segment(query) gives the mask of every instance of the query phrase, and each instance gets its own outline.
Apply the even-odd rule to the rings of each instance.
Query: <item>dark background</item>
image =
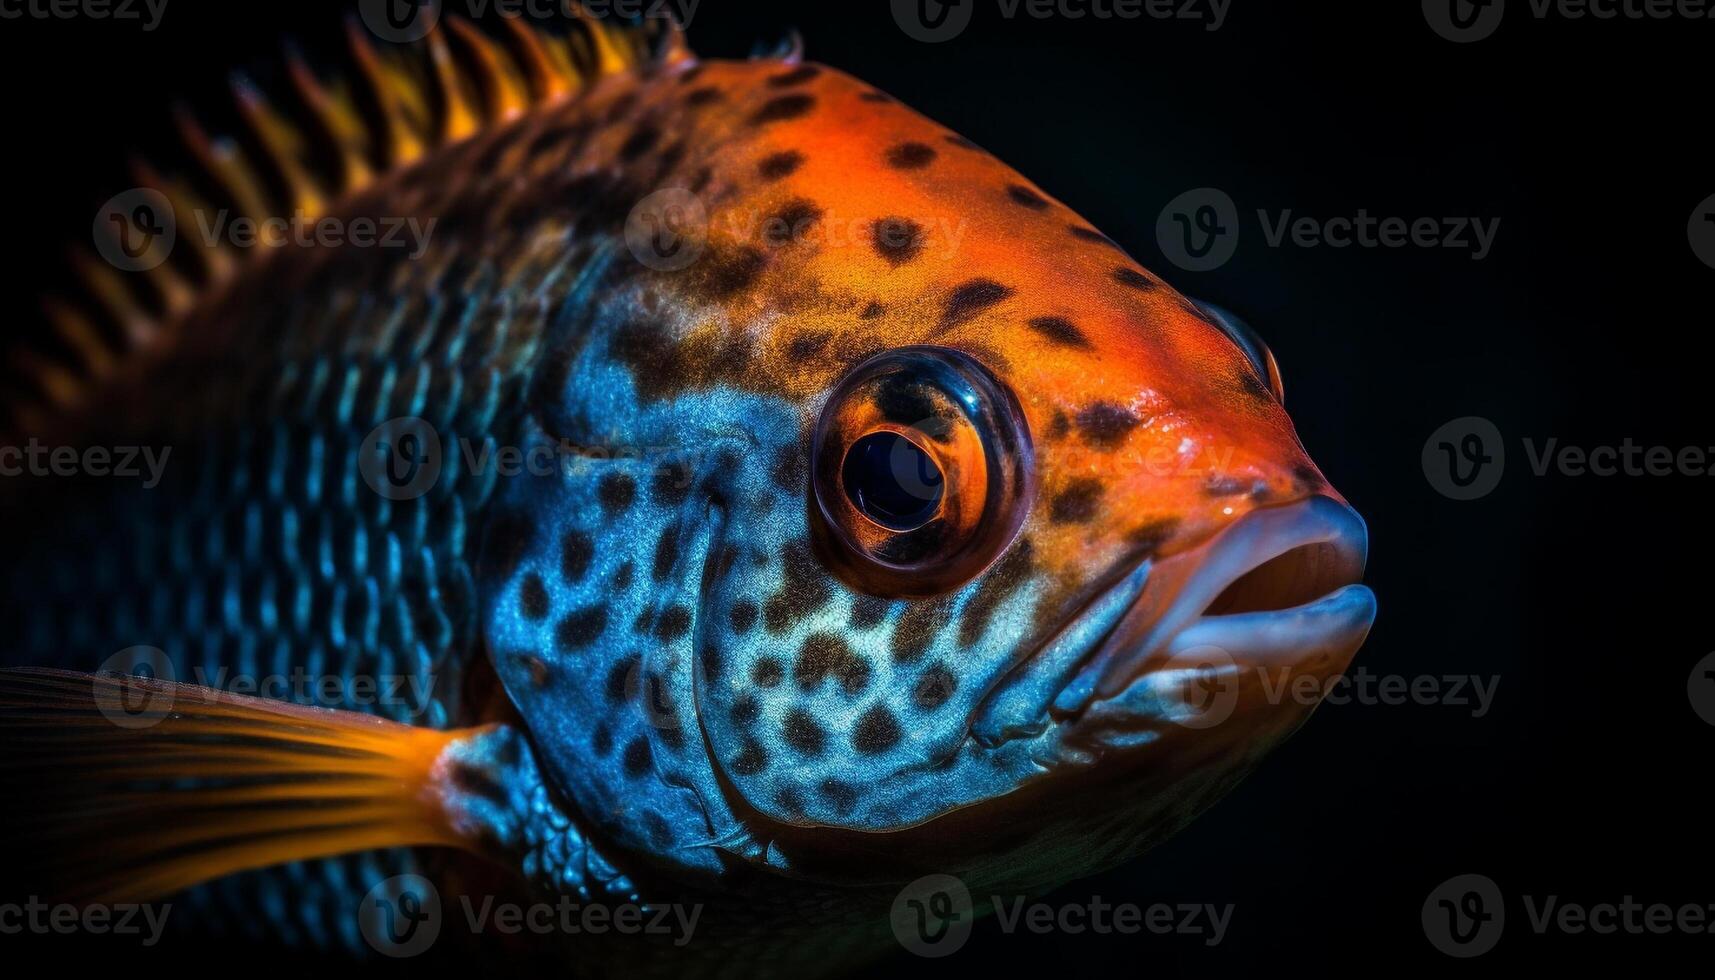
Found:
[[[1456,873],[1485,873],[1508,894],[1506,936],[1477,966],[1635,964],[1708,953],[1715,937],[1535,936],[1519,895],[1578,901],[1715,902],[1706,790],[1715,732],[1688,705],[1687,675],[1709,650],[1710,477],[1535,477],[1520,441],[1715,447],[1708,408],[1711,270],[1687,246],[1686,222],[1715,185],[1708,158],[1707,60],[1715,22],[1535,20],[1518,0],[1494,38],[1458,46],[1431,33],[1416,2],[1347,4],[1235,0],[1220,32],[1178,21],[1002,18],[996,0],[979,0],[971,28],[948,44],[919,44],[897,28],[885,2],[702,1],[691,24],[691,44],[706,57],[740,57],[798,27],[810,58],[854,73],[986,147],[1086,217],[1181,290],[1248,316],[1282,361],[1291,409],[1309,452],[1370,522],[1380,621],[1357,663],[1376,675],[1499,677],[1498,698],[1486,718],[1454,705],[1328,705],[1227,800],[1142,862],[1064,888],[1049,901],[1236,903],[1228,940],[1212,950],[1191,937],[1006,935],[988,920],[953,961],[894,960],[885,966],[914,976],[977,969],[1228,975],[1265,968],[1348,971],[1459,967],[1428,944],[1418,916],[1428,892]],[[340,4],[170,1],[158,31],[87,20],[0,21],[0,88],[6,99],[5,329],[28,329],[40,286],[59,281],[59,243],[85,242],[98,204],[125,186],[124,151],[170,146],[169,101],[223,107],[227,71],[272,63],[287,34],[316,51],[338,40]],[[1313,216],[1500,217],[1498,243],[1484,262],[1456,250],[1265,247],[1256,209]],[[1186,274],[1164,261],[1153,230],[1164,203],[1202,185],[1225,189],[1245,216],[1237,257],[1215,273]],[[1498,490],[1477,502],[1450,501],[1427,481],[1419,456],[1430,433],[1451,418],[1490,418],[1504,436],[1509,465]],[[192,963],[196,973],[320,965],[247,946]]]

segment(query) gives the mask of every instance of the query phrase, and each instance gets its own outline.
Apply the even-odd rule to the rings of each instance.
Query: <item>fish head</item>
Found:
[[[1191,819],[1306,716],[1316,700],[1279,694],[1339,675],[1367,635],[1376,605],[1363,584],[1366,526],[1307,456],[1284,409],[1280,367],[1254,333],[1226,312],[1188,300],[1000,161],[849,77],[821,67],[710,63],[644,94],[653,128],[686,135],[666,188],[694,199],[700,237],[691,263],[655,262],[615,242],[543,373],[525,439],[579,447],[552,475],[502,485],[481,585],[485,629],[498,671],[559,789],[606,838],[655,862],[718,873],[736,862],[840,878],[934,866],[1032,867],[1043,882],[1117,863]]]

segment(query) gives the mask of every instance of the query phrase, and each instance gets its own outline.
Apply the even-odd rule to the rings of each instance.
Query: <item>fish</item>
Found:
[[[0,441],[24,475],[0,483],[17,525],[5,575],[0,778],[12,800],[0,837],[18,882],[73,902],[175,901],[185,921],[354,956],[377,946],[365,908],[417,881],[439,894],[696,911],[696,936],[557,937],[589,973],[839,972],[897,948],[901,890],[937,874],[980,894],[1033,895],[1136,859],[1213,805],[1309,716],[1317,699],[1281,698],[1282,678],[1339,678],[1376,619],[1365,522],[1318,469],[1295,434],[1276,357],[1240,316],[1181,294],[1055,198],[970,141],[840,70],[804,60],[800,42],[745,62],[696,58],[673,21],[622,24],[573,8],[565,24],[485,28],[450,18],[419,41],[382,47],[351,27],[352,80],[336,83],[290,52],[291,104],[236,83],[251,140],[211,137],[187,110],[178,115],[194,173],[137,172],[153,207],[113,222],[119,240],[218,212],[262,229],[250,248],[183,233],[165,261],[131,272],[82,254],[83,295],[47,301],[52,341],[14,343]],[[310,227],[422,229],[408,247],[302,239]],[[91,465],[90,448],[152,450],[155,484]]]

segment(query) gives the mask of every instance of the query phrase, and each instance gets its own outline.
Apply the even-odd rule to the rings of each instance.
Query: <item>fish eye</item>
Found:
[[[856,589],[880,596],[925,596],[951,591],[981,573],[1011,543],[1029,510],[1033,490],[1032,444],[1015,397],[976,360],[957,351],[935,347],[907,347],[879,354],[857,366],[833,389],[816,427],[812,451],[811,510],[812,538],[826,564]]]
[[[1207,315],[1241,350],[1278,401],[1283,405],[1285,400],[1283,380],[1278,363],[1272,351],[1256,332],[1244,321],[1223,308],[1207,303],[1197,304]]]
[[[862,437],[847,451],[841,470],[844,492],[862,515],[889,530],[899,532],[915,530],[933,519],[944,497],[945,479],[933,457],[908,436],[896,431],[881,430]]]

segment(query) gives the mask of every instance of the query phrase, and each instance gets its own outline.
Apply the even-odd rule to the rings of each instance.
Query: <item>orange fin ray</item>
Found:
[[[360,713],[301,707],[191,685],[119,675],[17,668],[0,670],[0,725],[10,749],[0,757],[0,784],[8,799],[29,801],[0,817],[7,865],[24,872],[18,879],[66,901],[145,901],[238,871],[377,848],[411,846],[480,847],[460,823],[448,789],[447,751],[486,729],[442,731],[411,727]]]

